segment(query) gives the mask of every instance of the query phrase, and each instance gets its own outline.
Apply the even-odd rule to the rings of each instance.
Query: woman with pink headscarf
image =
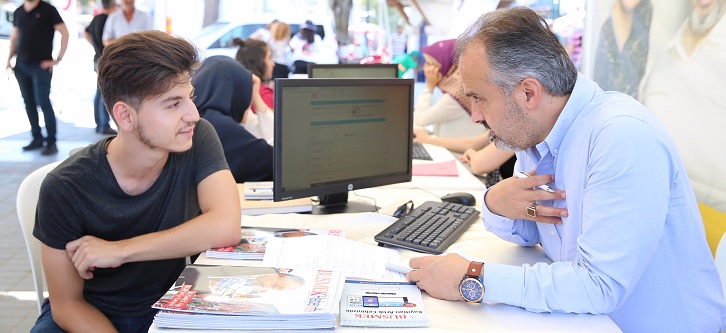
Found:
[[[418,127],[433,125],[433,131],[436,136],[443,137],[475,137],[487,132],[483,125],[474,123],[470,120],[470,111],[471,103],[469,99],[464,93],[462,83],[457,65],[453,64],[455,39],[438,42],[422,48],[425,63],[423,67],[426,80],[426,89],[418,95],[415,107],[414,118],[414,125]],[[432,105],[432,92],[437,86],[443,93],[436,103]]]

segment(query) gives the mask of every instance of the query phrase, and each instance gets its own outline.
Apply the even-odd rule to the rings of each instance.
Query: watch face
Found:
[[[468,302],[478,302],[483,298],[484,288],[481,282],[477,279],[471,278],[467,278],[461,282],[459,289],[462,297]]]

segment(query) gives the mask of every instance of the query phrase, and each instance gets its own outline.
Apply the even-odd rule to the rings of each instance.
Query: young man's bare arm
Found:
[[[79,275],[72,262],[68,257],[65,251],[52,248],[41,244],[41,256],[50,298],[53,319],[60,327],[69,332],[116,332],[115,328],[104,314],[92,305],[86,302],[83,296],[83,289],[84,281]]]
[[[88,279],[92,277],[93,268],[117,267],[126,262],[130,262],[176,258],[197,254],[210,248],[234,245],[240,241],[241,235],[240,223],[241,215],[238,190],[230,170],[221,170],[205,178],[198,186],[198,194],[202,215],[171,229],[139,236],[130,239],[113,242],[102,240],[92,236],[85,236],[67,244],[68,254],[81,277]]]

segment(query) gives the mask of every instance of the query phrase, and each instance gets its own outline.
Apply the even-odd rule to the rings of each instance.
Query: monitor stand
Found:
[[[379,208],[373,204],[353,201],[348,201],[348,192],[341,193],[338,193],[321,196],[319,198],[320,201],[318,205],[313,206],[312,214],[317,215],[345,213],[376,212]]]

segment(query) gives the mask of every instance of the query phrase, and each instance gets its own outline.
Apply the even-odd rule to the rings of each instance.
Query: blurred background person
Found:
[[[103,42],[104,46],[108,46],[117,39],[129,33],[144,31],[153,29],[153,22],[150,16],[145,12],[135,8],[135,0],[121,0],[121,10],[111,13],[107,19],[103,31]]]
[[[260,79],[262,83],[259,89],[259,94],[268,109],[274,109],[274,91],[270,84],[272,77],[275,64],[272,58],[272,52],[267,43],[260,40],[249,38],[243,42],[240,38],[235,38],[232,43],[238,47],[236,55],[236,60]],[[252,112],[257,109],[252,105]]]
[[[264,42],[270,44],[272,39],[272,32],[277,24],[279,23],[279,20],[273,19],[270,23],[252,33],[249,37],[250,38],[256,39]]]
[[[395,33],[391,35],[391,58],[398,56],[403,55],[407,53],[407,47],[408,37],[404,30],[403,25],[398,25]]]
[[[395,56],[392,59],[392,63],[398,64],[398,78],[416,78],[418,71],[418,65],[420,57],[420,52],[416,51],[412,51],[411,53],[407,53]]]
[[[103,40],[103,29],[109,15],[118,9],[115,0],[102,0],[102,11],[92,19],[90,23],[86,28],[84,32],[84,37],[93,47],[95,52],[94,57],[94,71],[97,71],[97,63],[104,49]],[[96,126],[95,132],[109,135],[117,135],[116,131],[110,127],[110,117],[105,106],[100,90],[98,83],[94,100],[94,118]]]
[[[263,139],[258,138],[241,125],[254,98],[254,76],[237,61],[225,56],[213,56],[206,59],[195,75],[193,82],[196,97],[195,102],[201,117],[209,121],[215,129],[220,139],[227,162],[237,183],[272,180],[273,168],[272,160],[273,156],[273,147]],[[257,98],[256,103],[260,103],[262,99]]]
[[[54,110],[50,98],[50,92],[53,67],[59,64],[66,52],[69,36],[68,30],[57,9],[48,3],[38,0],[27,0],[14,11],[14,26],[11,32],[9,52],[6,67],[7,71],[14,71],[25,105],[26,113],[31,127],[32,141],[21,149],[25,151],[41,149],[41,154],[46,155],[57,154],[56,138],[57,124]],[[54,34],[57,30],[61,35],[60,50],[55,60],[52,55]],[[46,138],[42,136],[37,107],[43,112],[46,131]],[[17,55],[14,68],[11,63],[12,58]]]
[[[439,137],[475,137],[484,133],[486,129],[483,125],[472,122],[470,116],[471,101],[464,93],[458,66],[452,63],[454,55],[454,46],[455,40],[451,39],[438,42],[421,48],[425,61],[423,68],[426,79],[426,89],[419,94],[416,101],[414,115],[414,126],[423,127],[433,125],[433,134]],[[442,96],[432,105],[433,90],[437,87],[443,92]]]
[[[652,15],[652,6],[649,0],[615,0],[611,9],[611,15],[603,25],[601,31],[595,59],[594,74],[594,79],[603,90],[623,92],[637,99],[638,86],[644,74],[648,56],[650,27]]]
[[[306,20],[305,23],[301,24],[298,32],[290,41],[289,45],[292,50],[292,66],[294,74],[307,74],[307,67],[308,63],[316,63],[317,55],[319,52],[319,46],[322,42],[320,36],[316,34],[317,28],[311,20]]]
[[[269,44],[270,49],[272,52],[272,59],[274,62],[274,66],[272,74],[272,79],[279,78],[288,78],[290,70],[288,65],[291,54],[291,50],[289,44],[291,37],[291,32],[290,25],[284,22],[279,22],[272,28],[271,35],[271,40]]]

